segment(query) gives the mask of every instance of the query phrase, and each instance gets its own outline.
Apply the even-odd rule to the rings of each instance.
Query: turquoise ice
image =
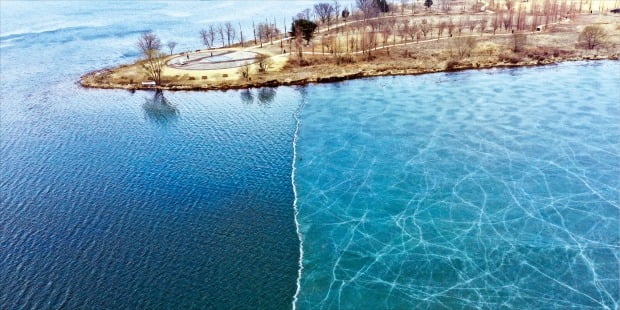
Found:
[[[478,71],[410,77],[387,77],[308,87],[300,117],[295,174],[299,227],[303,243],[303,270],[296,305],[298,309],[474,309],[617,308],[620,297],[620,219],[620,110],[619,106],[620,62],[564,64],[550,67]]]

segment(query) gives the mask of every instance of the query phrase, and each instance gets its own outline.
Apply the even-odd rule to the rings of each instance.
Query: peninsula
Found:
[[[539,65],[578,60],[617,59],[620,55],[620,16],[612,1],[531,0],[524,2],[508,0],[487,2],[466,0],[443,0],[435,4],[430,0],[422,2],[407,0],[394,3],[383,0],[356,0],[356,6],[341,8],[337,1],[330,3],[319,3],[295,16],[292,23],[265,22],[254,25],[250,38],[230,23],[211,25],[196,31],[196,38],[204,43],[205,49],[174,53],[175,42],[167,42],[168,51],[163,52],[164,45],[156,34],[146,33],[139,38],[137,45],[143,57],[135,63],[93,71],[82,76],[80,82],[81,86],[96,88],[193,90],[218,90],[328,82],[371,76],[417,74],[478,68]]]

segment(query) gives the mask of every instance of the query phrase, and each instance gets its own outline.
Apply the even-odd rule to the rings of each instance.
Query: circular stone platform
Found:
[[[248,64],[252,64],[257,62],[258,53],[247,51],[199,51],[186,54],[175,57],[169,60],[166,64],[172,68],[190,70],[216,70],[233,68],[242,66]]]

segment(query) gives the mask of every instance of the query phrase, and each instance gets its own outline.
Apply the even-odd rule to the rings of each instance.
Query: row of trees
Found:
[[[321,36],[321,50],[327,49],[334,54],[357,52],[361,52],[371,58],[371,51],[381,45],[397,44],[398,37],[401,43],[410,41],[433,38],[433,32],[438,40],[444,36],[462,35],[467,30],[471,35],[477,30],[481,35],[492,28],[493,35],[502,28],[506,31],[517,32],[529,30],[534,31],[537,27],[557,21],[561,18],[567,18],[581,11],[581,0],[577,9],[576,2],[568,0],[534,0],[527,6],[512,0],[504,0],[501,6],[494,0],[488,5],[495,9],[494,16],[472,16],[428,18],[415,18],[405,17],[405,9],[410,6],[412,14],[415,14],[416,0],[400,0],[400,7],[391,5],[385,0],[355,0],[356,11],[350,12],[346,7],[341,10],[340,2],[336,0],[331,2],[321,2],[314,5],[312,10],[306,9],[295,16],[288,30],[284,21],[284,32],[276,26],[276,21],[253,24],[254,44],[272,42],[282,34],[281,47],[287,34],[294,38],[288,42],[290,51],[296,50],[300,59],[303,57],[303,47],[309,45],[320,24],[326,25],[328,29],[341,18],[346,22],[350,15],[355,16],[355,21],[339,25],[339,33]],[[238,30],[230,21],[222,24],[210,25],[199,32],[203,44],[208,48],[231,46],[239,42],[242,47],[246,43],[240,23]],[[160,83],[164,54],[160,51],[163,47],[160,39],[152,33],[145,33],[140,38],[137,44],[145,59],[143,66],[152,80]],[[588,28],[580,37],[586,48],[596,48],[602,45],[604,31],[599,28]],[[171,41],[165,44],[171,55],[178,43]],[[450,9],[448,0],[438,0],[440,7]],[[402,16],[385,16],[389,12],[393,12],[399,7]],[[433,0],[424,0],[424,5],[428,10],[433,4]],[[313,19],[312,12],[317,18],[316,23]]]
[[[208,48],[214,48],[217,42],[219,41],[222,47],[226,46],[230,46],[236,41],[237,32],[235,28],[231,22],[225,22],[227,23],[216,25],[210,25],[206,28],[199,31],[200,36],[204,45]],[[240,29],[239,31],[241,39],[240,39],[243,43],[243,35],[240,25]]]
[[[493,27],[494,33],[502,27],[512,30],[526,30],[526,24],[531,25],[533,31],[541,20],[546,24],[557,20],[557,16],[576,11],[572,1],[569,7],[567,0],[559,4],[558,0],[545,0],[544,5],[538,6],[534,0],[530,14],[526,18],[525,6],[516,6],[514,0],[505,0],[505,9],[497,8],[498,14],[490,21]],[[327,26],[328,31],[334,21],[338,22],[340,17],[346,20],[351,13],[346,7],[340,12],[341,5],[338,0],[330,2],[321,2],[314,5],[313,10],[306,9],[296,15],[293,19],[293,27],[287,32],[285,27],[283,32],[276,26],[276,22],[264,22],[257,25],[253,24],[254,44],[260,44],[261,48],[264,42],[271,42],[280,35],[284,33],[289,33],[294,37],[298,31],[293,28],[297,20],[304,20],[300,25],[318,24],[312,21],[313,13],[319,23]],[[231,22],[218,25],[211,25],[199,32],[203,45],[208,48],[213,48],[217,46],[226,47],[236,43],[237,31]],[[387,0],[356,0],[355,5],[358,10],[355,15],[364,23],[373,28],[372,21],[382,14],[395,11],[397,7],[389,4]],[[488,27],[486,20],[466,21],[460,20],[441,22],[437,24],[440,37],[444,29],[448,31],[451,36],[454,28],[460,33],[463,28],[469,28],[471,32],[476,26],[482,32]],[[411,7],[411,12],[415,14],[416,0],[400,0],[400,8],[402,15],[407,5]],[[450,0],[438,0],[442,9],[450,10]],[[239,25],[239,43],[243,46],[245,42],[243,36],[241,25]],[[301,31],[307,43],[312,37],[312,33]],[[433,0],[425,0],[424,5],[428,10],[433,4]],[[474,7],[482,2],[476,1]]]
[[[495,16],[489,19],[485,18],[473,20],[468,17],[437,22],[438,37],[442,36],[444,32],[451,36],[455,32],[460,33],[465,29],[469,29],[471,33],[477,28],[481,34],[491,26],[494,34],[499,29],[522,31],[529,30],[534,31],[540,25],[547,25],[552,22],[557,22],[559,18],[572,16],[581,10],[583,0],[579,0],[579,10],[576,6],[576,2],[569,0],[530,0],[529,12],[525,11],[527,6],[515,0],[508,0],[502,1],[502,6],[498,0],[491,0],[489,5],[496,11]],[[326,24],[328,31],[334,22],[338,22],[340,18],[347,19],[351,13],[346,7],[342,8],[338,0],[330,2],[321,2],[314,5],[312,9],[305,9],[294,17],[290,32],[286,28],[286,22],[283,31],[278,28],[275,21],[253,24],[254,44],[260,44],[261,48],[264,42],[271,42],[279,36],[287,33],[294,37],[298,32],[302,34],[307,45],[312,38],[314,33],[318,27],[314,27],[312,32],[308,31],[308,25]],[[398,7],[393,0],[389,4],[387,0],[355,0],[355,6],[357,10],[354,15],[367,26],[375,29],[374,20],[382,14],[394,12],[399,8],[402,15],[409,6],[412,14],[416,11],[416,0],[400,0]],[[230,46],[236,42],[237,32],[232,23],[228,22],[220,25],[211,25],[199,32],[203,43],[208,48],[215,48],[219,41],[221,47]],[[406,32],[410,39],[417,36],[416,25],[412,24],[391,31]],[[452,9],[452,0],[437,0],[441,10],[448,11]],[[471,5],[474,11],[479,10],[483,2],[477,0]],[[239,25],[239,42],[243,46],[245,42],[241,26]],[[427,10],[433,5],[433,0],[424,0],[423,3]],[[462,1],[462,11],[466,10],[467,1]],[[295,30],[296,25],[303,26],[301,31]],[[389,31],[383,28],[382,32]],[[421,35],[426,36],[423,30]],[[312,20],[316,17],[316,23]]]

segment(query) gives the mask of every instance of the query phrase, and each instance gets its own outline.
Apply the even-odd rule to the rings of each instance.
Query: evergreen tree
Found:
[[[318,25],[315,23],[306,19],[297,19],[292,23],[291,28],[291,33],[290,31],[291,36],[295,36],[296,29],[300,29],[303,37],[306,41],[308,45],[309,41],[313,38],[314,32]]]
[[[375,0],[375,4],[377,8],[378,7],[381,12],[385,13],[389,11],[389,7],[387,1],[388,0]]]

